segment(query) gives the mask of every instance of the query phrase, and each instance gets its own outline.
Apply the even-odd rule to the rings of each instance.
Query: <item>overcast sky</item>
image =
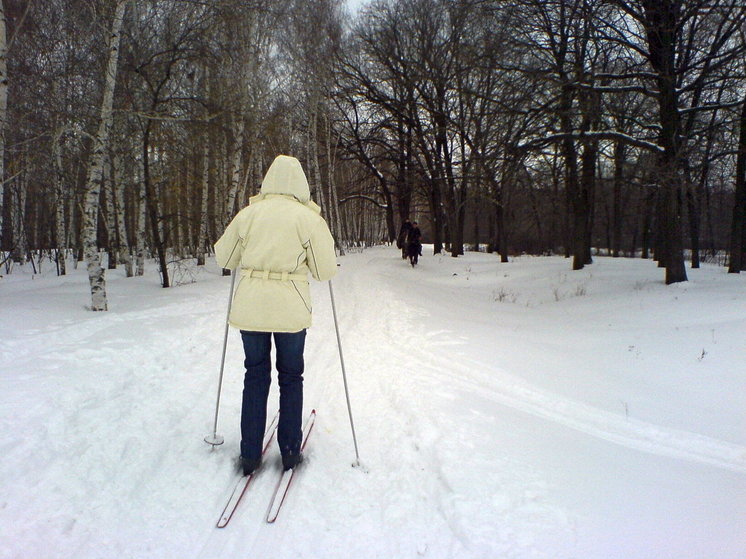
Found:
[[[346,2],[349,7],[351,12],[354,13],[368,0],[346,0]]]

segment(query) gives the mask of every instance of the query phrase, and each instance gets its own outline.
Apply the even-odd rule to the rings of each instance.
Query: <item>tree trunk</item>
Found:
[[[120,260],[125,266],[126,277],[134,277],[132,256],[127,235],[125,216],[124,192],[125,184],[123,178],[123,167],[119,158],[114,155],[113,162],[114,169],[113,178],[113,183],[114,211],[115,215],[114,217],[117,234],[118,250],[118,256]]]
[[[700,211],[701,201],[697,193],[693,191],[693,186],[690,184],[686,191],[687,208],[688,212],[689,222],[691,250],[691,267],[697,270],[700,266],[700,232],[701,224]]]
[[[58,275],[66,275],[66,247],[65,196],[63,163],[62,160],[62,148],[61,144],[64,131],[60,129],[55,135],[53,142],[53,156],[55,168],[55,231],[57,256]]]
[[[234,125],[234,134],[231,158],[231,174],[229,191],[226,200],[226,206],[223,220],[222,221],[223,229],[225,229],[235,214],[236,199],[241,181],[241,173],[243,165],[243,150],[245,127],[245,122],[242,115],[239,115],[239,120]]]
[[[24,265],[27,261],[28,248],[25,225],[26,219],[26,204],[27,196],[26,173],[24,170],[17,178],[14,185],[11,190],[11,221],[13,232],[13,245],[11,258],[15,262]]]
[[[330,209],[329,213],[331,220],[332,230],[333,230],[340,256],[344,256],[345,252],[344,243],[345,239],[342,232],[342,225],[340,216],[339,203],[336,188],[334,172],[335,170],[335,161],[334,153],[331,146],[332,138],[332,131],[330,122],[327,113],[325,113],[326,134],[328,179],[330,195]]]
[[[2,237],[3,227],[3,220],[4,206],[3,208],[5,174],[4,170],[5,148],[5,133],[7,114],[8,84],[7,63],[7,28],[4,7],[4,3],[0,1],[0,247],[4,246]]]
[[[108,259],[108,269],[116,269],[118,258],[118,243],[116,237],[116,232],[114,210],[114,182],[112,165],[110,152],[105,155],[105,163],[104,180],[102,184],[102,194],[104,198],[105,210],[104,214],[106,219],[104,221],[106,230]]]
[[[136,176],[136,184],[138,185],[137,208],[137,221],[136,244],[136,276],[140,276],[144,275],[146,238],[147,233],[146,226],[147,215],[146,208],[146,199],[145,186],[141,176]]]
[[[202,184],[199,220],[199,228],[197,238],[196,254],[197,258],[197,266],[205,266],[205,253],[207,249],[208,202],[209,198],[209,157],[210,153],[209,149],[210,143],[208,123],[209,121],[205,120],[202,159],[203,165],[201,186]],[[209,70],[205,68],[204,79],[205,81],[204,86],[205,98],[209,100]]]
[[[681,122],[677,99],[676,64],[677,31],[679,27],[678,15],[679,5],[675,0],[642,0],[646,17],[645,25],[649,52],[649,61],[656,74],[658,89],[658,103],[660,126],[659,140],[663,150],[658,159],[659,173],[662,199],[660,220],[662,227],[664,255],[660,255],[666,269],[665,276],[666,284],[687,281],[683,250],[682,214],[683,206],[683,181],[681,160],[683,156],[681,148]]]
[[[309,144],[310,151],[309,156],[311,159],[314,187],[318,194],[318,204],[328,216],[329,210],[326,203],[324,191],[321,179],[321,175],[318,148],[318,115],[319,109],[318,102],[314,101],[312,105],[313,111],[311,116]]]
[[[731,246],[728,273],[738,273],[746,268],[746,99],[745,97],[742,109],[740,120],[739,141],[736,170],[735,185],[735,196],[731,232]]]
[[[507,245],[508,247],[505,220],[505,213],[503,203],[499,199],[495,209],[496,215],[496,237],[497,235],[496,243],[497,249],[500,255],[501,263],[505,263],[509,262]]]
[[[206,136],[203,148],[203,154],[202,158],[203,164],[201,185],[201,198],[199,218],[199,228],[197,238],[196,254],[197,258],[197,266],[205,266],[205,255],[207,248],[208,203],[209,201],[209,143]],[[209,135],[206,130],[205,135]]]
[[[573,252],[573,270],[581,270],[585,265],[592,264],[591,250],[592,206],[595,184],[596,163],[598,150],[597,142],[589,141],[585,143],[582,156],[581,179],[577,189],[574,203]]]
[[[611,228],[612,234],[611,248],[613,257],[618,258],[620,254],[622,238],[623,224],[622,195],[624,176],[624,169],[626,154],[625,144],[620,141],[616,141],[614,151],[614,168],[612,226]]]
[[[562,132],[569,135],[562,141],[562,152],[565,163],[565,182],[568,222],[567,232],[569,236],[566,240],[566,256],[573,256],[572,270],[579,270],[585,266],[584,258],[578,257],[578,247],[582,245],[582,240],[578,238],[584,228],[584,221],[577,203],[580,199],[580,186],[577,157],[577,152],[574,140],[569,136],[573,129],[571,117],[572,105],[572,94],[569,86],[563,86],[560,99],[560,122]]]
[[[105,273],[101,266],[101,257],[98,249],[97,236],[100,192],[102,187],[104,159],[108,147],[110,132],[113,121],[113,100],[116,81],[120,39],[120,31],[122,26],[127,0],[122,0],[117,4],[112,23],[109,45],[109,57],[105,77],[105,83],[100,116],[99,129],[94,142],[86,185],[84,201],[84,215],[83,242],[91,293],[91,311],[105,311],[108,307],[106,294]]]
[[[143,175],[143,183],[145,195],[145,201],[151,227],[152,242],[155,247],[161,273],[162,287],[166,288],[170,287],[170,283],[167,265],[167,259],[165,242],[162,236],[160,220],[159,198],[152,184],[150,177],[150,137],[152,120],[148,120],[143,136],[142,147]]]

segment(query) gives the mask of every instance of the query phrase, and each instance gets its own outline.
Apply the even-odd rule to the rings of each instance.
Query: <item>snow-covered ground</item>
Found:
[[[706,559],[746,557],[746,274],[728,275],[722,267],[688,270],[690,282],[665,287],[662,272],[650,261],[601,258],[581,272],[572,272],[563,258],[519,258],[501,265],[495,256],[471,253],[462,258],[426,255],[414,270],[391,247],[378,247],[340,258],[340,274],[333,282],[362,467],[356,467],[327,284],[314,284],[314,327],[309,331],[306,353],[306,408],[319,410],[305,465],[276,525],[262,522],[279,468],[276,447],[228,529],[214,527],[233,484],[242,380],[242,352],[238,334],[231,330],[218,431],[227,442],[213,452],[201,439],[211,432],[230,278],[222,277],[214,265],[193,272],[196,281],[164,291],[153,268],[145,277],[126,279],[122,270],[107,272],[109,312],[88,312],[89,293],[83,267],[64,278],[17,269],[0,281],[0,559],[93,558],[283,558],[366,559],[451,558]]]

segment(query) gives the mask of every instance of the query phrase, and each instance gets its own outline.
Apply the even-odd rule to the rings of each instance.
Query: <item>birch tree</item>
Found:
[[[125,191],[124,172],[124,167],[120,157],[116,153],[112,159],[114,169],[113,176],[113,188],[114,214],[117,242],[117,257],[124,264],[127,277],[133,277],[134,273],[133,268],[133,261],[126,230],[125,221],[125,200],[124,195]]]
[[[56,208],[55,215],[55,235],[57,243],[56,249],[57,255],[57,263],[59,275],[66,275],[66,242],[67,236],[65,214],[66,197],[65,180],[63,165],[62,150],[62,144],[65,132],[64,127],[56,132],[53,142],[53,154],[55,169],[55,204]]]
[[[106,70],[98,133],[95,138],[87,177],[84,204],[83,244],[92,298],[91,311],[108,311],[108,305],[105,287],[105,272],[101,265],[101,256],[98,248],[97,233],[100,194],[103,182],[104,160],[108,147],[113,118],[113,103],[117,72],[121,29],[128,0],[118,0],[112,22],[108,48],[109,55]]]
[[[205,254],[208,242],[207,237],[209,185],[210,150],[209,131],[209,112],[205,108],[204,126],[199,129],[204,135],[201,161],[202,159],[201,190],[199,212],[199,227],[197,235],[197,240],[196,253],[198,266],[205,266]],[[206,67],[203,74],[203,82],[204,94],[206,102],[209,100],[209,69]]]

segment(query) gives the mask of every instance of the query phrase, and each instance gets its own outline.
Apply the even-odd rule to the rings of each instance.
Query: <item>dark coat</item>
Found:
[[[409,238],[410,233],[412,229],[412,223],[407,219],[401,226],[399,234],[397,238],[397,248],[405,248]]]
[[[419,227],[412,227],[407,238],[407,255],[410,256],[421,255],[422,248],[421,239],[421,232]]]

